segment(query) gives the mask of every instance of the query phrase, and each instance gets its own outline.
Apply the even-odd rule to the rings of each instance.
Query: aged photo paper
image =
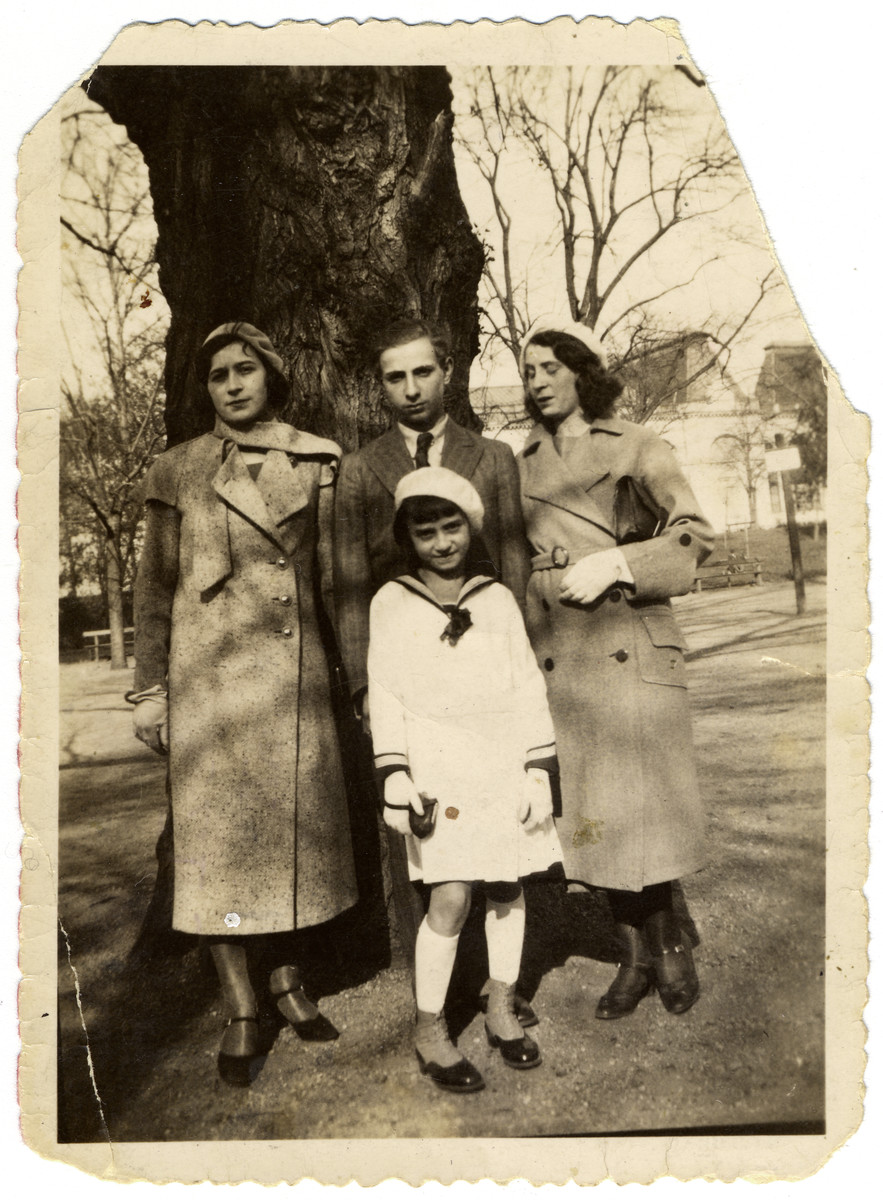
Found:
[[[39,1153],[106,1179],[192,1182],[507,1181],[797,1180],[813,1174],[862,1121],[867,953],[867,652],[866,418],[851,408],[801,318],[707,84],[673,23],[560,18],[540,28],[522,21],[406,27],[394,22],[289,23],[270,29],[173,23],[129,27],[24,141],[20,172],[20,523],[22,619],[22,1137]],[[314,1043],[278,1027],[244,1088],[219,1077],[215,1059],[226,1013],[208,954],[168,922],[165,764],[131,736],[132,643],[115,671],[104,653],[108,550],[95,549],[94,521],[115,484],[105,475],[126,437],[160,450],[205,432],[187,364],[219,316],[218,303],[169,265],[174,250],[231,305],[244,254],[255,254],[246,310],[227,315],[267,327],[301,393],[293,424],[352,450],[380,434],[386,422],[370,369],[348,373],[376,310],[386,319],[454,289],[443,311],[454,326],[480,283],[481,354],[456,363],[446,400],[461,422],[472,408],[486,435],[520,451],[530,428],[512,346],[539,314],[567,310],[567,263],[626,385],[620,408],[670,444],[719,539],[675,610],[684,634],[698,768],[708,824],[708,858],[675,887],[675,911],[694,950],[702,991],[695,1008],[675,1017],[652,991],[625,1021],[595,1021],[595,1006],[620,961],[610,913],[600,889],[545,882],[527,887],[527,928],[520,986],[537,1012],[541,1068],[507,1072],[472,999],[448,1020],[458,1045],[486,1076],[483,1093],[453,1096],[420,1077],[412,1050],[413,995],[368,784],[353,765],[365,752],[345,703],[337,705],[361,899],[351,911],[301,941],[307,989],[341,1036]],[[361,185],[380,211],[406,176],[411,195],[424,204],[450,154],[456,170],[449,244],[420,259],[420,223],[388,209],[366,248],[328,198]],[[150,404],[122,424],[105,382],[120,366],[106,296],[142,313],[129,328],[128,387],[154,387]],[[120,211],[140,222],[147,168],[160,264],[115,232]],[[445,271],[472,255],[476,288],[460,298]],[[123,625],[131,626],[131,563],[141,545],[133,528],[125,550]],[[160,383],[146,331],[166,335],[170,367]],[[581,165],[574,152],[589,112],[602,136]],[[383,299],[353,327],[354,281]],[[242,130],[255,130],[261,153],[239,158]],[[391,78],[412,107],[385,110]],[[470,921],[460,958],[480,944],[481,923]],[[608,254],[586,275],[600,227]],[[604,835],[588,821],[573,846]],[[393,257],[410,230],[418,249]]]

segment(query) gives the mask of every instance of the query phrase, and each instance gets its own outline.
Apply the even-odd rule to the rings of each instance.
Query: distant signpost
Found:
[[[802,615],[805,611],[805,587],[798,527],[796,520],[795,504],[790,472],[801,469],[801,461],[799,448],[794,446],[780,447],[765,454],[767,470],[778,474],[780,489],[784,500],[794,579],[797,615]],[[783,437],[780,433],[777,437],[777,442]]]

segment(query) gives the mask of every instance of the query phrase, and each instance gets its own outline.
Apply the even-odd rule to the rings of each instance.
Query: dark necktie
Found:
[[[433,434],[428,432],[418,434],[416,446],[415,468],[429,467],[428,452],[429,448],[434,439]]]

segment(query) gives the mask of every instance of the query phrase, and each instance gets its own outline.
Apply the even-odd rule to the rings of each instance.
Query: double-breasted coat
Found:
[[[527,625],[539,664],[545,673],[560,762],[563,815],[558,821],[567,877],[593,885],[632,891],[688,873],[703,865],[704,812],[695,769],[684,657],[685,644],[668,599],[691,588],[697,564],[709,554],[714,538],[669,445],[646,428],[618,418],[596,419],[582,437],[555,439],[542,425],[534,428],[518,458],[526,529],[535,556],[527,596]],[[628,563],[635,586],[616,585],[588,606],[561,602],[558,590],[568,567],[583,556],[619,545]],[[616,499],[629,480],[658,519],[657,535],[622,544],[622,530],[617,530]]]
[[[286,452],[269,453],[255,481],[235,443],[211,433],[167,451],[153,464],[146,481],[148,520],[136,587],[136,690],[167,684],[169,696],[169,761],[174,837],[174,928],[215,937],[285,931],[329,920],[357,900],[349,823],[318,612],[320,576],[330,577],[331,486],[339,452],[335,444],[281,425]]]
[[[396,427],[342,460],[336,492],[334,555],[334,591],[341,651],[353,695],[366,688],[370,601],[380,587],[408,570],[407,557],[393,536],[394,496],[398,481],[415,468],[401,432]],[[470,480],[482,499],[486,514],[478,549],[481,569],[497,575],[522,606],[530,568],[519,496],[518,474],[511,448],[462,428],[449,418],[445,426],[441,465]]]

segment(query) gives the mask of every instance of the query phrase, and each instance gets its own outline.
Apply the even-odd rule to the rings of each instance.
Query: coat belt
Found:
[[[564,569],[572,565],[586,555],[600,551],[603,547],[594,544],[583,547],[573,548],[556,545],[552,550],[532,556],[531,561],[531,567],[532,571],[552,569]]]

